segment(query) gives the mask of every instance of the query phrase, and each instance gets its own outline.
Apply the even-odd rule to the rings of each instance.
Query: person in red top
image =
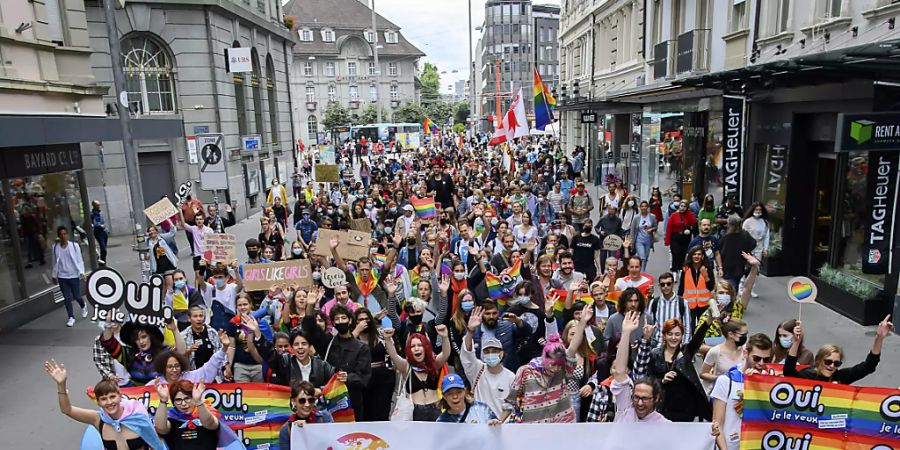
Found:
[[[695,215],[689,210],[687,200],[682,199],[679,204],[678,210],[669,217],[666,228],[665,239],[665,245],[669,246],[671,254],[671,269],[672,273],[676,273],[680,272],[686,256],[687,250],[694,233],[697,226],[697,220]]]

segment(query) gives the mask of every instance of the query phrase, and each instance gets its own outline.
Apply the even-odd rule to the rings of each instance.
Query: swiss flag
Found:
[[[529,135],[529,130],[524,106],[521,87],[518,92],[505,115],[500,119],[500,123],[488,145],[498,145],[505,142],[510,142],[516,138]]]

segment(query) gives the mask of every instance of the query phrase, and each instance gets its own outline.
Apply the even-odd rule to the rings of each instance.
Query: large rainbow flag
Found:
[[[490,273],[485,274],[485,285],[491,298],[494,299],[501,308],[505,307],[507,299],[514,294],[514,289],[521,279],[521,270],[522,260],[517,260],[512,266],[505,269],[501,272],[500,276]]]
[[[417,215],[421,219],[428,219],[436,217],[436,210],[434,197],[422,198],[411,196],[410,198],[410,202],[414,209]]]
[[[322,389],[322,396],[320,400],[323,403],[324,409],[332,415],[334,422],[354,422],[355,418],[346,384],[337,380],[337,375],[336,373]]]
[[[291,410],[289,401],[290,388],[278,385],[262,383],[232,383],[228,384],[207,384],[204,397],[210,405],[222,414],[222,418],[238,436],[248,450],[264,449],[279,450],[278,441],[280,427],[290,418]],[[142,386],[138,387],[124,387],[120,389],[124,396],[138,400],[146,407],[151,415],[155,413],[159,400],[155,386]],[[87,390],[87,395],[93,399],[93,387]]]
[[[538,70],[537,65],[534,66],[534,85],[533,89],[534,97],[535,128],[539,130],[544,130],[546,126],[554,121],[553,111],[556,104],[556,100],[549,91],[546,85],[543,81]]]
[[[812,380],[764,375],[755,375],[745,378],[744,383],[742,413],[741,450],[753,450],[771,448],[775,441],[793,442],[782,448],[802,448],[820,450],[843,450],[900,448],[900,396],[897,389],[847,386]]]

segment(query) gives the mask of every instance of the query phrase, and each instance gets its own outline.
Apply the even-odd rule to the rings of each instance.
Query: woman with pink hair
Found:
[[[575,332],[567,347],[562,343],[558,335],[549,336],[545,344],[541,355],[518,369],[509,394],[503,405],[503,415],[500,420],[525,423],[573,423],[577,421],[577,415],[567,391],[567,383],[574,373],[578,349],[584,337],[584,329],[592,317],[593,309],[590,305],[582,309],[582,314],[575,327]]]

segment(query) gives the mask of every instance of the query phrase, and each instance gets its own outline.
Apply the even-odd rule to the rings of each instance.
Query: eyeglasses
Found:
[[[632,398],[634,402],[639,403],[647,403],[652,402],[653,398],[649,396],[641,396],[633,395]]]
[[[294,400],[297,404],[299,404],[303,405],[308,404],[312,405],[315,404],[316,399],[313,397],[301,397]]]
[[[673,282],[661,282],[659,283],[660,287],[671,286],[673,285]]]
[[[175,365],[167,365],[166,368],[168,370],[172,370],[181,369],[180,363]]]
[[[173,401],[174,404],[187,404],[193,400],[189,397],[181,397],[179,398],[174,398]]]
[[[841,367],[843,361],[839,360],[824,359],[823,361],[823,365],[828,366],[833,366],[837,368]]]
[[[773,360],[771,356],[767,357],[763,357],[758,355],[750,355],[753,362],[756,363],[764,362],[765,363],[769,363]]]

